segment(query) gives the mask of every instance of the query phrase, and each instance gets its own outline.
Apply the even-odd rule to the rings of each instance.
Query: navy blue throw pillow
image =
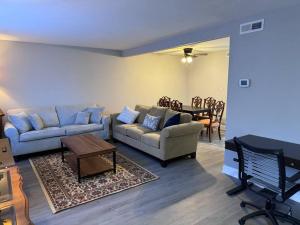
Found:
[[[180,113],[177,114],[169,118],[166,122],[163,128],[170,127],[168,126],[178,125],[180,122]]]

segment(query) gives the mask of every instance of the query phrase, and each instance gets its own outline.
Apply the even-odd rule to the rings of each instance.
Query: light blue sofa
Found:
[[[102,139],[109,139],[110,116],[103,116],[100,124],[74,125],[77,112],[85,110],[86,108],[96,106],[96,104],[84,104],[80,105],[67,105],[38,108],[24,108],[8,110],[6,115],[15,114],[20,112],[24,112],[28,114],[33,113],[38,113],[47,127],[41,130],[33,130],[20,134],[16,128],[9,122],[5,122],[4,131],[5,136],[9,138],[11,145],[12,151],[15,156],[38,152],[47,150],[56,149],[61,147],[60,139],[61,137],[86,133],[90,133]]]

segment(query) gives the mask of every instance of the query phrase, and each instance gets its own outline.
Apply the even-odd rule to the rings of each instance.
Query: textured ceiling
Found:
[[[203,28],[224,23],[233,20],[263,12],[291,6],[299,4],[299,0],[186,0],[70,0],[0,0],[0,40],[8,40],[88,47],[122,50],[138,47],[151,42],[196,29]]]

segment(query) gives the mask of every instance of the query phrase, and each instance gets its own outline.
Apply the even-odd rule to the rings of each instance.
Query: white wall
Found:
[[[228,66],[229,58],[227,55],[228,51],[220,51],[216,52],[212,52],[205,56],[200,56],[194,59],[192,64],[187,65],[188,72],[187,77],[187,85],[188,83],[187,94],[188,104],[190,104],[191,100],[194,96],[199,96],[203,98],[210,97],[214,97],[215,99],[224,101],[226,104],[227,98],[227,92],[228,70]],[[226,118],[226,110],[223,117]]]
[[[96,102],[106,106],[108,111],[113,112],[120,111],[124,105],[134,106],[139,103],[150,105],[156,104],[159,97],[166,95],[185,101],[186,97],[186,68],[179,62],[179,58],[174,56],[165,56],[150,54],[125,58],[106,55],[85,50],[34,44],[0,41],[0,105],[2,109],[6,110],[10,108],[20,107],[45,106],[59,104],[68,104],[90,102]]]

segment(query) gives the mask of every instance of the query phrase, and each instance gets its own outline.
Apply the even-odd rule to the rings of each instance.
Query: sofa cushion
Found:
[[[40,130],[44,128],[45,128],[44,122],[43,121],[40,116],[36,113],[32,113],[34,114],[30,114],[28,117],[29,120],[32,126],[35,130]]]
[[[159,116],[161,119],[159,125],[159,129],[162,129],[164,124],[164,120],[167,109],[168,108],[162,107],[152,106],[149,112],[150,115],[157,117]]]
[[[73,135],[85,133],[97,131],[105,129],[104,128],[103,124],[88,124],[86,125],[67,125],[63,127],[66,131],[66,135]]]
[[[89,104],[84,104],[80,105],[68,105],[56,106],[56,110],[59,120],[61,126],[70,125],[74,124],[75,122],[76,116],[78,112],[83,111],[89,107],[94,107],[97,105]]]
[[[118,120],[124,123],[129,124],[133,124],[138,116],[139,114],[139,112],[132,109],[127,106],[125,106],[122,111],[117,117],[117,121]]]
[[[126,128],[126,136],[130,137],[136,140],[141,141],[141,136],[146,133],[152,132],[152,130],[144,127],[138,124],[139,125],[131,126]]]
[[[7,111],[8,115],[10,114],[14,114],[20,112],[24,112],[29,115],[29,114],[36,113],[40,116],[44,123],[45,127],[56,127],[60,126],[57,114],[55,108],[56,107],[40,107],[36,108],[24,108],[12,109]]]
[[[103,107],[89,107],[84,111],[91,113],[90,118],[90,123],[93,123],[100,124],[102,119],[102,114],[105,108]]]
[[[137,125],[138,124],[119,124],[121,125],[116,125],[114,128],[115,131],[124,135],[126,135],[126,130],[129,126],[130,127]]]
[[[50,128],[46,128],[39,130],[29,131],[20,135],[20,141],[22,142],[31,141],[48,138],[63,136],[65,135],[65,130],[64,128],[56,127],[48,127]]]
[[[155,148],[160,148],[160,132],[150,132],[152,133],[147,133],[142,135],[141,138],[141,142],[147,145],[151,146]]]
[[[150,106],[138,105],[136,105],[135,110],[139,112],[140,112],[139,117],[138,115],[137,122],[140,124],[142,124],[147,113],[149,113],[149,112],[151,108]]]
[[[180,124],[186,123],[190,123],[191,122],[193,117],[192,116],[191,114],[187,113],[181,113],[180,116]]]
[[[16,114],[12,114],[8,115],[8,119],[17,129],[20,133],[24,133],[30,131],[32,128],[31,124],[28,118],[28,116],[27,114],[23,112],[20,112]]]
[[[75,124],[80,125],[84,125],[89,124],[90,116],[90,112],[78,112],[76,115]]]

